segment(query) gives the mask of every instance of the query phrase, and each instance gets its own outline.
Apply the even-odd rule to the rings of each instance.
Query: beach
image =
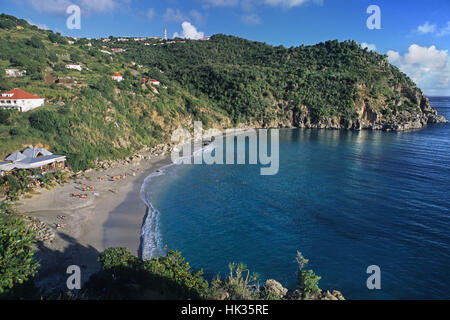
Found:
[[[35,257],[41,262],[41,268],[36,279],[37,286],[42,289],[65,289],[68,274],[66,272],[68,266],[75,265],[81,267],[82,282],[88,280],[89,276],[100,268],[96,257],[105,249],[111,247],[127,247],[133,254],[138,255],[142,223],[146,212],[146,206],[139,196],[142,184],[148,175],[170,163],[170,157],[161,155],[153,158],[128,163],[123,161],[115,163],[111,168],[91,170],[80,175],[74,180],[70,180],[67,184],[57,186],[49,190],[41,189],[17,202],[16,209],[22,215],[38,219],[47,225],[54,235],[54,239],[50,241],[36,241],[37,250]],[[73,195],[87,195],[87,198],[74,197]]]

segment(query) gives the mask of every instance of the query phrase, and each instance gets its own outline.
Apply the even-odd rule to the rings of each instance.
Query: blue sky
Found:
[[[296,46],[303,44],[312,44],[331,39],[345,40],[351,39],[389,56],[390,60],[413,78],[426,93],[432,95],[450,95],[450,0],[444,0],[389,0],[197,0],[169,0],[163,1],[119,0],[1,0],[0,11],[23,18],[36,25],[76,37],[139,36],[162,36],[165,27],[168,31],[169,38],[175,35],[193,38],[219,33],[230,34],[275,45]],[[66,26],[67,17],[66,10],[70,4],[77,4],[81,9],[81,30],[69,30]],[[381,11],[381,29],[369,29],[365,23],[370,16],[366,11],[370,5],[377,5]]]

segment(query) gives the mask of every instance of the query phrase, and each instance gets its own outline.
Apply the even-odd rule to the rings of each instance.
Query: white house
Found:
[[[58,155],[54,155],[46,149],[42,148],[34,148],[32,145],[22,152],[17,151],[12,154],[6,158],[4,162],[0,162],[0,176],[16,170],[25,169],[31,169],[40,168],[44,170],[50,170],[52,171],[62,169],[64,168],[64,163],[66,160],[65,156]]]
[[[67,64],[65,67],[68,69],[79,70],[77,71],[82,71],[82,66],[77,64]]]
[[[112,79],[119,82],[123,81],[123,76],[119,73],[115,73],[112,75]]]
[[[153,85],[158,86],[160,85],[160,82],[158,80],[154,79],[150,79],[148,82]]]
[[[17,110],[21,112],[26,112],[41,106],[45,104],[45,99],[27,92],[20,89],[16,88],[1,94],[0,99],[0,108],[6,109]]]
[[[5,72],[7,76],[18,77],[22,77],[26,74],[26,70],[10,69],[5,69]]]

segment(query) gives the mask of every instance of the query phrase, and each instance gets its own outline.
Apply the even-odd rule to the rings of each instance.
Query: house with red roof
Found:
[[[13,110],[17,110],[21,112],[26,112],[34,109],[41,106],[45,104],[45,99],[38,96],[17,88],[16,88],[9,91],[5,92],[0,95],[0,108]]]
[[[123,81],[123,76],[119,73],[115,73],[112,75],[112,79],[119,82]]]

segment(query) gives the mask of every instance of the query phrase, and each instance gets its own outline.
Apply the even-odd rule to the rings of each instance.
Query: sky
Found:
[[[0,0],[0,12],[14,15],[40,27],[74,37],[88,37],[129,36],[142,37],[157,36],[162,37],[166,28],[169,37],[182,37],[194,39],[219,33],[233,35],[274,45],[282,45],[287,47],[313,44],[328,40],[355,40],[363,46],[388,56],[390,61],[411,77],[427,95],[450,95],[450,0],[256,0],[78,0]],[[77,5],[80,9],[80,29],[69,29],[66,23],[70,15],[66,9],[72,5]]]

